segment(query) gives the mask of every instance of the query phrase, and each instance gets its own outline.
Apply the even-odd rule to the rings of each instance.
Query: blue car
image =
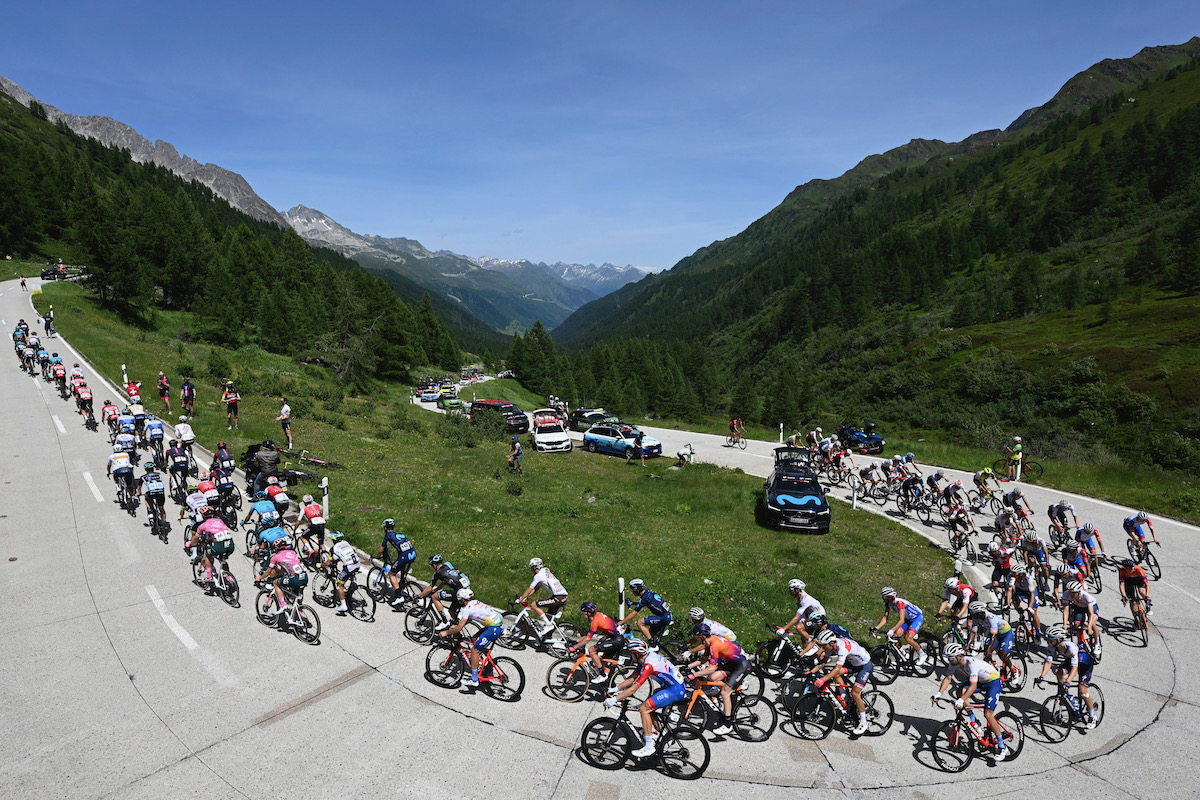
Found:
[[[589,452],[599,452],[619,455],[628,459],[636,456],[636,438],[639,432],[635,426],[624,424],[601,423],[593,426],[584,433],[584,448]],[[662,456],[662,442],[643,434],[642,449],[645,456]]]
[[[761,506],[765,523],[775,527],[824,533],[829,531],[831,513],[824,489],[820,483],[811,454],[806,448],[794,447],[781,447],[775,449],[775,467],[770,477],[764,484],[764,495]]]

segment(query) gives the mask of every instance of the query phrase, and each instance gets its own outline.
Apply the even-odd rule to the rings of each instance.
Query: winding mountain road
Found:
[[[979,761],[954,777],[934,770],[925,744],[947,712],[929,708],[932,682],[904,678],[888,689],[896,704],[897,722],[884,737],[850,740],[837,732],[817,744],[776,732],[767,743],[714,742],[712,764],[702,781],[681,784],[652,771],[600,772],[582,763],[572,751],[582,727],[599,712],[597,703],[560,704],[541,692],[549,658],[526,651],[517,654],[527,677],[524,697],[513,705],[436,688],[422,677],[425,649],[403,638],[401,616],[381,608],[373,625],[320,610],[324,631],[317,647],[259,625],[253,616],[250,565],[239,555],[230,560],[242,585],[242,609],[231,609],[193,586],[176,527],[167,546],[149,534],[142,512],[135,518],[120,510],[103,470],[109,450],[104,437],[86,431],[70,405],[10,361],[0,368],[0,400],[9,411],[0,420],[0,795],[24,798],[161,797],[256,798],[353,796],[479,798],[692,798],[722,794],[748,798],[871,796],[916,798],[978,796],[1191,797],[1200,778],[1193,735],[1200,720],[1200,683],[1187,672],[1199,650],[1191,617],[1200,613],[1200,547],[1196,528],[1156,518],[1164,580],[1155,585],[1155,633],[1145,650],[1121,644],[1111,635],[1095,679],[1105,690],[1108,712],[1100,728],[1053,746],[1039,742],[1033,729],[1020,760],[991,766]],[[648,429],[672,453],[686,440],[696,446],[699,458],[765,476],[771,465],[771,444],[754,441],[746,451],[729,452],[717,436]],[[1128,510],[1084,498],[1073,499],[1082,519],[1094,521],[1108,536],[1109,550],[1120,549],[1119,522]],[[19,317],[33,318],[28,296],[13,280],[0,285],[0,327],[9,332]],[[1007,701],[1026,712],[1046,695],[1030,686]],[[1100,597],[1102,617],[1124,616],[1111,586]],[[1060,494],[1031,486],[1027,489],[1040,514]]]

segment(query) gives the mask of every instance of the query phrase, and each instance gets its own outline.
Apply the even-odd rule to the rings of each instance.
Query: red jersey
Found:
[[[267,494],[273,501],[276,496],[282,493],[286,494],[285,490],[281,487],[277,485],[269,485],[266,489]]]
[[[597,612],[593,616],[589,630],[592,634],[609,635],[615,635],[617,632],[617,624],[612,618],[602,613]]]
[[[215,482],[211,480],[202,480],[197,485],[197,491],[206,495],[210,492],[216,492],[217,488]]]
[[[85,386],[78,389],[78,396],[80,400],[91,400],[93,396],[90,388]]]

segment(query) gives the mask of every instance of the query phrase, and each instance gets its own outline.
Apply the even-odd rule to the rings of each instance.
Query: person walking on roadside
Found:
[[[196,389],[189,376],[184,376],[180,395],[181,407],[187,412],[190,417],[194,417],[194,408]]]
[[[227,412],[228,430],[232,430],[238,423],[238,404],[240,400],[240,394],[234,389],[234,384],[231,380],[226,382],[222,398],[227,407]]]
[[[286,397],[280,397],[281,407],[280,414],[275,420],[281,423],[282,429],[288,441],[288,449],[294,449],[291,427],[291,409],[287,402]]]
[[[170,386],[169,381],[164,372],[160,371],[157,380],[157,387],[160,398],[164,405],[167,415],[171,414],[170,393]],[[189,417],[191,413],[189,409]]]
[[[23,291],[27,290],[26,281],[25,277],[21,277],[20,280],[20,287],[22,291]]]
[[[510,470],[515,468],[518,473],[523,475],[522,458],[523,460],[523,450],[521,445],[517,436],[512,436],[511,442],[512,448],[507,458]]]
[[[627,459],[627,463],[631,463],[634,458],[640,458],[641,466],[645,466],[643,443],[644,434],[639,430],[634,439],[634,446]]]

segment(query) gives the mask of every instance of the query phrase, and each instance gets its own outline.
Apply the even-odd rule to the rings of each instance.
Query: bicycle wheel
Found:
[[[621,768],[628,760],[633,744],[629,728],[620,720],[609,717],[600,717],[587,724],[583,730],[580,742],[580,752],[585,761],[592,766],[604,770],[616,770]]]
[[[1099,727],[1104,717],[1105,709],[1105,702],[1103,693],[1098,686],[1093,684],[1088,686],[1088,693],[1092,700],[1093,705],[1092,712],[1096,727]]]
[[[974,756],[974,749],[971,733],[955,720],[948,720],[938,728],[930,742],[930,749],[935,761],[942,770],[949,773],[960,773],[971,763]]]
[[[378,602],[388,602],[390,598],[391,583],[385,576],[381,567],[372,567],[367,573],[366,588],[367,592]]]
[[[1144,563],[1146,567],[1147,572],[1152,579],[1158,581],[1161,577],[1161,567],[1157,558],[1148,548],[1145,551]]]
[[[915,508],[917,516],[923,524],[929,524],[932,510],[930,502],[924,498],[920,498],[916,503]]]
[[[1033,461],[1026,461],[1022,467],[1021,476],[1022,480],[1026,480],[1031,482],[1039,480],[1042,476],[1044,471],[1042,466],[1039,462]]]
[[[861,693],[864,704],[868,727],[865,736],[879,736],[889,730],[894,720],[894,705],[889,696],[882,692],[875,690],[868,690]]]
[[[563,658],[551,664],[547,671],[546,678],[547,689],[551,696],[560,701],[571,703],[581,700],[588,692],[590,681],[590,674],[582,662],[577,658]]]
[[[1013,669],[1002,672],[1004,675],[1003,685],[1006,690],[1011,693],[1017,693],[1023,690],[1026,684],[1028,676],[1028,663],[1024,656],[1014,652],[1009,655],[1013,665]]]
[[[1088,579],[1088,585],[1094,592],[1098,594],[1102,592],[1102,572],[1098,563],[1094,560],[1090,563]]]
[[[557,633],[551,633],[549,638],[544,641],[545,652],[553,658],[563,658],[568,656],[567,648],[573,646],[583,635],[581,628],[573,623],[557,622]]]
[[[995,714],[996,721],[1000,725],[1005,746],[1009,753],[1007,761],[1011,762],[1019,756],[1022,751],[1025,739],[1024,732],[1024,726],[1020,719],[1015,713],[1006,710]]]
[[[481,665],[480,680],[484,690],[494,698],[502,702],[515,702],[519,700],[525,686],[525,675],[519,663],[514,658],[503,656],[491,657],[487,663]],[[483,683],[486,677],[488,682]]]
[[[686,724],[679,724],[674,729],[662,732],[658,754],[664,771],[672,777],[683,780],[692,780],[701,777],[707,768],[711,757],[710,747],[699,729]]]
[[[333,608],[337,603],[335,578],[329,572],[320,571],[313,583],[312,594],[313,601],[326,608]]]
[[[861,478],[857,472],[851,471],[846,476],[845,482],[850,490],[852,497],[856,496],[861,499],[863,496],[863,486]]]
[[[872,674],[876,684],[885,686],[893,684],[899,676],[900,670],[899,659],[890,644],[881,644],[870,651],[871,660],[876,666]]]
[[[965,563],[972,565],[977,562],[978,557],[975,546],[968,532],[962,532],[951,537],[951,545],[956,556]]]
[[[278,613],[275,609],[275,604],[273,598],[273,591],[269,589],[263,589],[257,595],[255,601],[255,609],[256,617],[261,624],[269,627],[273,627],[277,624]]]
[[[918,637],[918,642],[923,658],[917,657],[912,658],[910,669],[914,677],[923,678],[928,677],[934,672],[940,651],[939,644],[936,639]]]
[[[1140,563],[1142,560],[1142,548],[1131,538],[1126,538],[1126,545],[1130,558],[1136,563]],[[1148,547],[1146,551],[1148,554]]]
[[[296,622],[292,627],[292,632],[295,637],[302,642],[310,644],[319,644],[321,627],[319,617],[311,607],[301,604],[296,610]]]
[[[193,583],[199,586],[205,585],[204,583],[205,567],[202,559],[198,559],[191,563],[193,574]]]
[[[792,723],[801,738],[812,741],[821,740],[827,737],[833,728],[834,720],[834,710],[831,702],[824,696],[815,693],[811,693],[801,697],[794,707],[792,713]]]
[[[880,482],[877,482],[872,485],[870,495],[871,499],[879,506],[884,506],[888,502],[890,495],[890,490]]]
[[[991,494],[988,501],[992,515],[999,515],[1003,509],[1003,504],[1001,498],[995,494]]]
[[[755,652],[755,659],[758,669],[764,677],[777,681],[781,679],[791,666],[791,649],[784,639],[777,639],[762,643]]]
[[[774,731],[778,723],[778,713],[773,704],[760,697],[751,696],[735,698],[732,711],[731,724],[737,737],[747,742],[761,742],[767,740]]]
[[[439,616],[435,608],[431,605],[419,613],[405,615],[405,627],[406,635],[413,641],[420,644],[424,644],[432,641],[435,631],[435,627],[438,623]]]
[[[223,585],[220,593],[224,602],[233,607],[238,607],[240,599],[240,588],[236,577],[222,565]]]
[[[762,697],[765,692],[765,682],[763,677],[754,670],[748,670],[739,687],[736,687],[738,692],[744,697]]]
[[[738,447],[742,450],[747,449],[747,445],[748,443],[746,437],[738,436],[737,441]]]
[[[252,559],[256,557],[253,553],[254,550],[258,545],[259,538],[256,530],[252,528],[245,531],[245,549],[244,553],[247,557]]]
[[[512,621],[506,620],[504,631],[496,641],[501,647],[511,650],[523,650],[529,645],[537,641],[529,624],[529,619],[528,615],[523,616],[517,615]]]
[[[351,616],[363,622],[373,622],[376,608],[376,601],[363,587],[353,583],[346,591],[346,602]]]
[[[466,665],[462,656],[453,645],[443,645],[430,648],[425,661],[425,676],[431,682],[440,687],[450,689],[458,687],[466,670]]]
[[[727,435],[725,438],[725,446],[730,448],[734,447],[735,443],[735,438],[731,435]]]
[[[1060,694],[1046,699],[1041,706],[1038,722],[1039,728],[1044,738],[1050,743],[1060,743],[1066,739],[1071,731],[1073,712]]]

